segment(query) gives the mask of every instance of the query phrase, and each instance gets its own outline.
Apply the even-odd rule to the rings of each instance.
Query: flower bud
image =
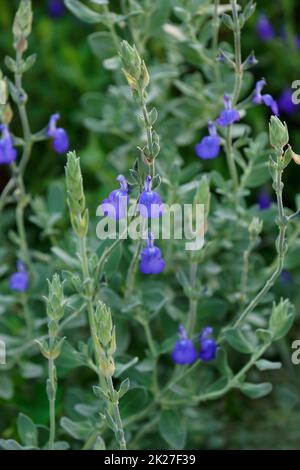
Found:
[[[282,149],[288,144],[289,140],[289,136],[288,129],[286,123],[282,123],[280,119],[276,116],[272,116],[271,119],[269,126],[269,133],[271,146],[277,149]]]
[[[62,282],[60,281],[60,277],[56,274],[52,277],[52,281],[48,280],[48,284],[49,292],[48,298],[46,298],[47,304],[47,314],[50,320],[52,320],[56,322],[62,318],[64,314],[65,301],[64,297],[63,286]]]
[[[16,14],[13,25],[14,46],[17,51],[21,54],[27,49],[27,38],[31,32],[33,15],[32,10],[31,0],[21,0],[20,5]]]
[[[270,321],[269,327],[271,331],[273,339],[277,340],[284,336],[289,330],[292,325],[294,317],[294,311],[293,307],[289,301],[290,300],[285,300],[281,299],[279,304],[277,305],[274,304],[271,316]]]
[[[258,218],[259,217],[254,217],[250,223],[248,228],[249,234],[251,239],[255,240],[258,237],[262,230],[263,226],[263,221]]]

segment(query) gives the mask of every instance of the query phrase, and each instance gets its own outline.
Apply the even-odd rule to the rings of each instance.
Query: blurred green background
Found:
[[[61,115],[60,124],[69,132],[71,148],[75,148],[81,157],[91,214],[106,193],[112,188],[119,162],[116,150],[129,139],[132,130],[123,101],[114,105],[115,120],[122,119],[121,125],[116,121],[116,126],[121,132],[108,135],[103,132],[91,132],[92,124],[87,118],[92,113],[98,117],[110,112],[105,101],[114,79],[113,73],[105,68],[92,52],[86,38],[90,33],[101,30],[101,26],[88,25],[81,22],[67,10],[59,17],[50,16],[47,0],[33,0],[34,14],[34,24],[29,43],[30,52],[38,52],[37,63],[24,78],[24,86],[29,96],[28,110],[32,128],[35,132],[45,126],[51,114],[58,111]],[[197,444],[205,448],[300,448],[300,368],[290,364],[290,345],[293,339],[300,338],[299,319],[289,338],[279,345],[279,353],[285,366],[269,378],[274,384],[274,393],[269,397],[253,402],[251,408],[247,406],[247,399],[236,392],[216,403],[210,403],[202,408],[203,419],[202,424],[194,423],[191,415],[191,427],[202,431],[203,440]],[[259,62],[253,71],[256,80],[265,77],[268,83],[268,90],[277,100],[284,89],[290,88],[293,81],[300,78],[300,48],[295,46],[295,36],[300,33],[298,25],[300,11],[296,1],[286,0],[271,2],[267,0],[258,2],[257,12],[243,31],[243,54],[245,58],[253,49]],[[65,157],[54,153],[48,142],[36,146],[26,174],[26,185],[33,194],[44,193],[52,180],[64,180]],[[1,32],[0,39],[1,65],[5,55],[12,54],[12,42],[11,25],[19,0],[1,0],[0,24]],[[297,246],[288,260],[293,283],[283,283],[277,288],[283,296],[289,296],[299,308],[300,302],[300,250]],[[160,38],[153,36],[147,43],[147,62],[153,66],[167,62],[168,54]],[[47,420],[47,403],[42,384],[33,410],[19,396],[17,405],[40,422]],[[286,174],[287,187],[285,203],[292,208],[296,205],[295,199],[300,192],[299,173],[293,165]],[[254,129],[253,134],[266,129],[269,111],[263,107],[256,107],[248,112],[247,121]],[[300,153],[300,105],[292,116],[282,112],[281,117],[288,122],[294,149]],[[188,141],[178,144],[178,152],[185,162],[191,162],[195,160],[193,148],[204,129],[199,125]],[[268,16],[276,32],[276,38],[265,43],[257,36],[256,26],[259,16],[264,13]],[[163,94],[157,96],[157,106],[167,120],[173,114],[159,108],[178,96],[178,90],[171,79]],[[9,177],[3,165],[0,169],[0,190]],[[208,162],[204,169],[222,168],[223,162]],[[230,34],[222,29],[221,41],[230,40]],[[18,135],[20,131],[17,118],[13,124],[12,130]],[[119,1],[111,2],[112,9],[119,11]],[[93,104],[91,91],[101,95]],[[261,188],[257,188],[251,198],[253,203]],[[14,408],[6,405],[7,414],[13,413]],[[136,155],[129,154],[128,158],[131,163]],[[271,192],[268,182],[264,188]],[[128,166],[125,160],[123,166]]]

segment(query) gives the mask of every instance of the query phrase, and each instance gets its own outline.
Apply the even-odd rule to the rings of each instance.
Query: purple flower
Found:
[[[219,137],[217,134],[216,127],[214,123],[210,121],[208,125],[209,135],[204,137],[195,147],[195,151],[197,156],[202,159],[213,159],[219,156],[220,150],[220,144],[221,142]]]
[[[211,338],[213,331],[214,330],[210,327],[205,327],[200,335],[200,357],[202,361],[206,362],[215,359],[218,346],[216,342],[213,338]]]
[[[16,160],[17,155],[17,151],[16,150],[13,146],[13,142],[7,126],[3,124],[4,125],[0,125],[0,130],[2,134],[0,141],[0,164],[6,164],[8,165],[12,163]]]
[[[65,11],[64,0],[48,0],[48,14],[54,18],[58,18],[62,17],[65,13]]]
[[[23,263],[19,261],[17,264],[17,272],[13,273],[10,278],[9,282],[9,286],[11,290],[23,292],[27,290],[28,289],[29,281],[29,275],[27,271],[26,270],[24,263]]]
[[[293,276],[291,274],[287,269],[283,269],[280,275],[280,279],[281,283],[287,285],[291,284],[293,280]]]
[[[254,52],[252,51],[250,55],[248,56],[247,61],[246,60],[248,66],[251,67],[257,64],[258,62],[258,61],[255,56]]]
[[[295,47],[298,49],[300,49],[300,36],[298,35],[296,35],[295,38]]]
[[[165,261],[163,260],[161,251],[158,247],[154,246],[153,239],[154,241],[153,234],[149,233],[147,241],[146,246],[141,253],[140,262],[140,271],[144,274],[158,274],[162,272],[165,266]]]
[[[278,106],[280,111],[288,115],[292,115],[296,113],[298,110],[298,106],[293,103],[292,99],[293,93],[291,89],[289,88],[284,89],[278,99]]]
[[[260,15],[256,25],[256,30],[258,37],[263,41],[267,41],[265,42],[272,40],[275,36],[275,32],[269,20],[266,15],[262,14],[263,15]]]
[[[268,191],[262,189],[258,195],[257,202],[259,206],[260,210],[265,210],[269,209],[272,203],[272,199]]]
[[[54,150],[58,153],[66,153],[69,147],[69,140],[68,136],[66,132],[63,128],[58,128],[57,129],[56,124],[60,116],[57,112],[56,114],[53,114],[50,118],[48,129],[48,136],[52,138],[53,140],[53,146]]]
[[[174,362],[181,365],[188,364],[193,364],[197,359],[198,355],[193,343],[192,340],[188,339],[187,334],[183,325],[179,325],[179,339],[175,345],[172,354],[172,358]]]
[[[150,175],[148,175],[145,180],[144,185],[144,191],[140,195],[138,203],[138,209],[142,217],[147,218],[157,218],[161,216],[163,212],[163,205],[161,199],[159,195],[156,191],[152,191],[151,187],[152,185],[152,179]]]
[[[126,211],[128,203],[128,187],[126,179],[123,175],[119,175],[116,179],[120,184],[120,188],[113,191],[109,194],[108,198],[104,199],[101,204],[102,212],[103,210],[104,215],[114,220],[118,220],[124,218],[126,214]]]
[[[220,115],[216,121],[217,124],[222,127],[230,126],[231,125],[235,122],[240,120],[240,113],[236,110],[232,108],[232,102],[228,94],[224,95],[224,108],[225,108],[220,114]]]
[[[275,116],[279,114],[278,106],[276,102],[271,95],[267,94],[262,95],[261,93],[267,82],[263,79],[256,83],[255,92],[254,90],[252,101],[256,104],[264,104],[269,107],[271,108],[272,112]]]

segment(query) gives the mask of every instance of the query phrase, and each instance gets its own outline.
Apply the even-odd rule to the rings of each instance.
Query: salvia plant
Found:
[[[31,390],[31,406],[34,410],[34,390],[43,395],[43,422],[35,422],[35,413],[19,402],[16,424],[11,413],[1,426],[3,450],[22,450],[192,448],[203,446],[205,435],[215,434],[214,426],[206,426],[208,409],[221,410],[219,403],[226,396],[244,396],[249,409],[254,400],[270,394],[276,371],[264,379],[265,372],[280,369],[284,339],[292,326],[295,314],[291,300],[278,295],[278,283],[290,282],[286,264],[289,248],[299,235],[298,214],[285,206],[284,180],[286,168],[300,162],[290,140],[288,127],[279,116],[278,103],[267,90],[273,75],[254,81],[252,70],[258,62],[253,52],[243,57],[243,29],[255,11],[255,4],[230,0],[226,5],[216,0],[124,1],[113,11],[114,3],[104,0],[49,2],[49,14],[56,18],[66,15],[66,7],[83,22],[101,26],[88,37],[90,47],[111,79],[106,95],[88,92],[82,97],[80,115],[86,129],[113,143],[105,161],[94,167],[105,187],[97,189],[97,211],[91,200],[84,172],[84,157],[79,157],[64,125],[64,116],[56,109],[49,110],[49,120],[33,130],[27,109],[30,102],[25,86],[38,56],[29,52],[33,16],[31,0],[21,0],[12,26],[12,56],[5,57],[0,74],[0,168],[10,173],[0,197],[1,236],[1,343],[5,345],[5,359],[1,365],[1,399],[12,401],[14,379],[21,377],[16,386]],[[31,194],[27,169],[34,149],[49,143],[55,158],[66,158],[64,190],[59,182],[50,184],[47,196]],[[170,239],[161,239],[159,230],[153,230],[171,205],[190,204],[189,230],[196,224],[198,206],[204,207],[202,223],[198,230],[205,240],[201,249],[185,250],[185,241],[174,235],[182,220],[171,218]],[[261,133],[249,125],[248,114],[257,106],[265,107],[266,119]],[[255,31],[267,43],[276,35],[267,17],[261,15]],[[253,204],[252,191],[269,182],[273,185],[274,198],[262,188],[257,204]],[[101,238],[99,227],[116,225],[118,236]],[[156,64],[151,55],[154,37],[163,37]],[[137,237],[125,238],[127,224],[135,224]],[[13,132],[19,120],[21,135]]]

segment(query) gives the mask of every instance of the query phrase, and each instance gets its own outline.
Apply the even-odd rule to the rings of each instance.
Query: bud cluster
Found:
[[[82,176],[80,165],[80,159],[76,157],[76,152],[69,152],[67,156],[67,163],[65,168],[66,176],[67,194],[67,198],[72,226],[74,231],[81,240],[86,236],[88,228],[88,211],[85,206],[85,199],[83,187]]]
[[[61,349],[65,338],[58,338],[59,325],[59,321],[63,318],[66,301],[64,297],[63,286],[59,276],[56,274],[52,277],[52,281],[48,281],[49,294],[47,298],[45,298],[47,307],[49,341],[43,340],[36,340],[40,348],[41,352],[45,358],[54,360],[60,355]]]
[[[115,371],[115,367],[113,357],[114,352],[115,354],[116,347],[115,328],[112,323],[112,318],[110,309],[102,302],[99,301],[96,306],[94,313],[94,322],[95,328],[96,346],[97,350],[96,352],[99,356],[99,364],[100,372],[107,378],[112,377]]]
[[[149,83],[149,74],[145,62],[141,58],[135,46],[130,46],[127,41],[122,41],[120,48],[120,56],[123,66],[122,70],[129,85],[133,91],[133,92],[137,92],[140,97],[142,96],[146,89]]]
[[[17,52],[21,54],[27,49],[27,39],[31,32],[33,15],[32,10],[31,0],[21,0],[19,8],[15,16],[13,27],[14,46]]]

